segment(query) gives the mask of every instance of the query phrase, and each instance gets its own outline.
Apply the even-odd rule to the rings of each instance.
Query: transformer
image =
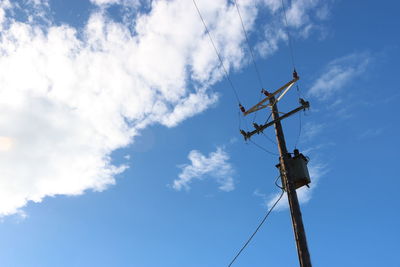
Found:
[[[292,173],[292,176],[294,181],[295,189],[297,189],[303,186],[305,186],[310,187],[307,185],[311,182],[307,166],[309,159],[302,154],[296,149],[294,151],[294,156],[289,158],[288,162],[288,166]],[[282,178],[282,172],[280,166],[280,164],[279,164],[275,166],[280,169],[281,176]],[[285,185],[282,180],[283,189]]]

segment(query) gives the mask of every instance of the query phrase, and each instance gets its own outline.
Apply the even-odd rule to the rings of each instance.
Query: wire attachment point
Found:
[[[249,132],[243,131],[245,130],[240,130],[240,132],[243,136],[245,141],[247,141],[250,137],[248,133]]]
[[[262,130],[261,126],[256,123],[253,123],[253,127],[256,129],[257,133],[257,134],[261,132],[262,132]]]
[[[246,111],[244,107],[239,103],[239,107],[242,113],[245,113]]]
[[[266,96],[268,97],[272,94],[270,93],[266,90],[264,88],[261,90],[261,94],[262,93]]]
[[[295,68],[293,72],[293,77],[294,79],[299,80],[299,77],[297,72]]]

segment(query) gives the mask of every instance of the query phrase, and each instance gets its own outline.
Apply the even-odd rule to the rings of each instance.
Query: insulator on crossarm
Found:
[[[262,88],[261,93],[262,93],[266,96],[268,96],[266,97],[270,96],[270,94],[267,90],[263,89]]]
[[[246,112],[245,108],[240,104],[239,105],[240,110],[244,113]]]
[[[248,133],[243,130],[240,130],[240,132],[244,137],[245,141],[249,138],[248,134],[246,134]]]
[[[304,109],[308,109],[310,105],[309,102],[304,100],[305,99],[299,98],[299,101],[301,105],[302,105]]]
[[[294,68],[293,74],[293,78],[298,80],[299,78],[299,77],[296,70]]]
[[[253,126],[256,130],[258,134],[261,130],[260,124],[259,126],[257,123],[253,123]]]

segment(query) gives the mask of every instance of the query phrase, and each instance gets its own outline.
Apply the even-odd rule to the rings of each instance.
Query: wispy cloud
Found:
[[[309,141],[313,138],[320,134],[324,129],[326,126],[326,124],[324,123],[319,123],[307,122],[304,126],[303,130],[302,139],[304,141]]]
[[[219,189],[223,191],[232,191],[234,188],[234,181],[232,176],[233,172],[233,168],[229,162],[229,156],[225,150],[219,146],[216,151],[209,154],[208,157],[204,155],[200,152],[196,150],[193,150],[189,153],[188,158],[192,163],[189,165],[185,165],[181,166],[182,171],[179,175],[178,179],[174,180],[173,187],[175,190],[190,189],[190,185],[194,179],[201,180],[207,177],[215,179],[219,185]]]
[[[265,24],[263,31],[264,33],[264,39],[256,44],[256,49],[259,54],[264,57],[268,56],[276,52],[279,48],[280,44],[288,41],[288,36],[287,31],[289,30],[294,37],[307,38],[315,30],[320,30],[321,28],[318,24],[329,17],[331,1],[311,0],[299,0],[285,1],[286,17],[284,15],[282,8],[282,0],[260,0],[267,8],[271,15],[270,23]],[[286,27],[286,18],[287,20],[287,27]]]
[[[309,95],[313,96],[321,100],[325,100],[333,96],[341,90],[346,86],[353,80],[358,77],[365,72],[370,61],[372,57],[367,53],[357,53],[349,55],[334,60],[327,65],[324,69],[321,75],[314,83],[311,87],[309,91]]]
[[[384,129],[382,128],[370,128],[372,129],[368,129],[360,134],[359,137],[361,139],[366,139],[375,137],[381,135],[384,131]]]

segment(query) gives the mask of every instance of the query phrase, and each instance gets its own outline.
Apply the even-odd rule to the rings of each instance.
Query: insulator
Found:
[[[240,109],[244,114],[246,112],[245,108],[240,104],[239,105]]]
[[[299,77],[295,69],[293,72],[293,78],[295,79],[299,79]]]
[[[263,88],[261,92],[264,94],[264,95],[268,97],[269,95],[270,97],[270,93],[264,89]]]
[[[245,141],[246,140],[249,138],[248,133],[243,130],[240,130],[240,132],[244,137]]]

